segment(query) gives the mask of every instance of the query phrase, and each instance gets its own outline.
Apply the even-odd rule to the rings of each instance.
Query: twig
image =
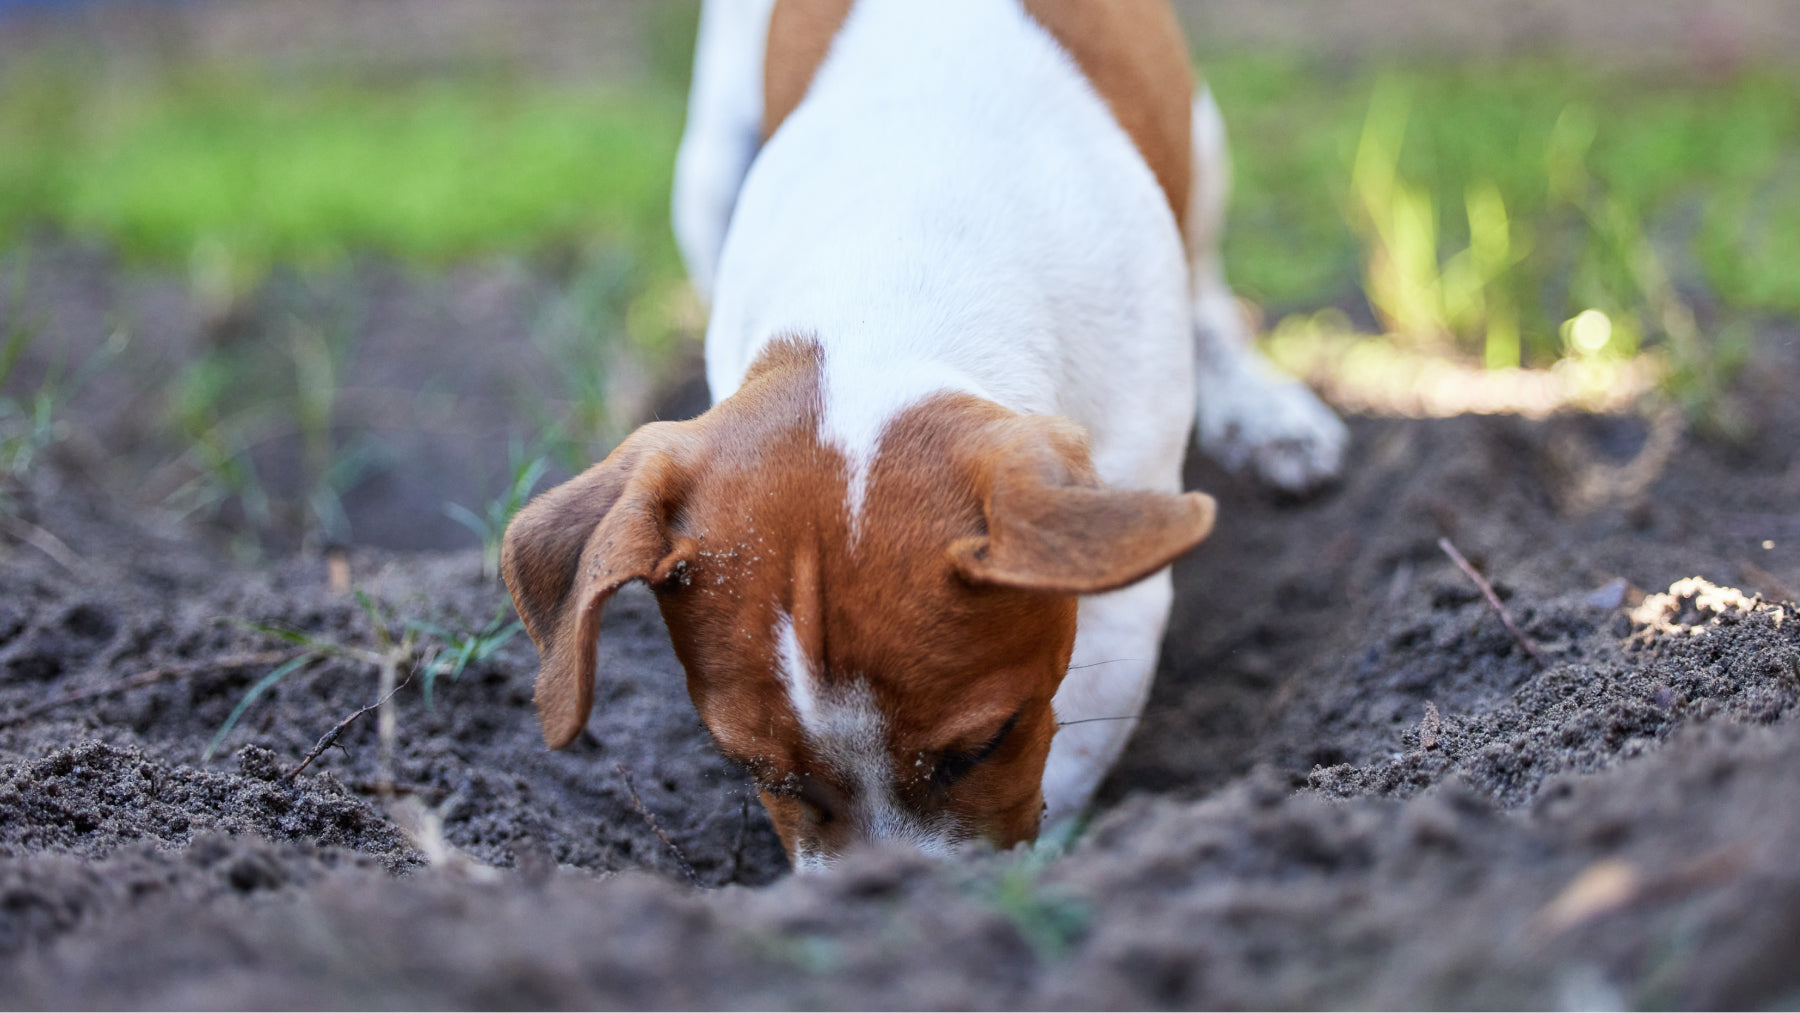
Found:
[[[614,765],[616,770],[623,780],[636,810],[656,836],[668,849],[691,884],[697,887],[704,886],[681,850],[665,833],[657,821],[647,808],[635,788],[627,768],[622,763]]]
[[[300,762],[294,769],[284,776],[284,780],[292,781],[323,753],[333,745],[349,725],[364,715],[383,706],[412,680],[417,669],[408,672],[407,677],[396,685],[374,704],[365,706],[352,713],[323,735],[315,746]],[[385,777],[377,784],[391,781]],[[390,791],[393,786],[389,783]]]
[[[134,689],[212,669],[225,669],[283,663],[292,656],[285,652],[266,652],[254,654],[232,655],[150,669],[102,687],[69,693],[0,718],[0,727],[9,727],[25,722],[62,707],[121,694]]]
[[[1439,537],[1437,545],[1463,573],[1475,583],[1491,608],[1498,616],[1515,641],[1534,661],[1541,668],[1549,667],[1537,648],[1518,627],[1488,581],[1480,574],[1446,537]]]

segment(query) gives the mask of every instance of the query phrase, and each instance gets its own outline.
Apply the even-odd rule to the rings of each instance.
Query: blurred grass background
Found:
[[[1769,60],[1695,71],[1540,56],[1384,59],[1322,58],[1316,49],[1202,49],[1201,62],[1231,128],[1237,182],[1226,258],[1233,285],[1263,312],[1269,352],[1294,371],[1409,375],[1405,363],[1432,359],[1491,374],[1569,367],[1598,403],[1621,408],[1647,381],[1713,435],[1732,436],[1729,383],[1750,354],[1758,318],[1800,315],[1800,73]],[[666,222],[670,171],[680,132],[695,5],[637,5],[639,72],[627,76],[535,73],[519,61],[412,72],[388,67],[182,59],[120,69],[102,51],[14,46],[0,65],[0,251],[14,251],[14,284],[28,286],[31,248],[70,241],[115,251],[127,269],[180,277],[208,320],[230,320],[278,279],[330,289],[372,258],[429,276],[503,258],[558,279],[544,326],[567,355],[556,370],[565,389],[555,412],[524,418],[503,471],[516,477],[545,456],[573,470],[620,434],[603,363],[579,346],[621,349],[657,374],[699,330]],[[273,403],[246,372],[269,373],[269,349],[297,378],[281,398],[306,471],[307,524],[349,538],[331,503],[376,464],[333,424],[357,321],[331,296],[286,311],[281,333],[249,350],[222,342],[173,373],[160,419],[207,491],[192,503],[232,502],[249,523],[274,523],[251,458],[272,428],[266,410],[247,423],[250,403]],[[7,369],[33,338],[15,298],[7,320]],[[3,415],[38,432],[24,399]]]
[[[1512,304],[1527,359],[1541,363],[1561,353],[1553,335],[1569,311],[1597,307],[1629,314],[1636,300],[1626,251],[1637,238],[1650,238],[1688,282],[1737,309],[1800,312],[1800,75],[1766,67],[1708,83],[1534,61],[1493,66],[1333,67],[1295,57],[1225,54],[1206,60],[1205,72],[1229,117],[1237,179],[1229,262],[1233,280],[1248,298],[1282,308],[1341,301],[1358,279],[1388,323],[1405,330],[1444,322],[1463,335],[1483,332],[1463,290],[1484,289]],[[329,74],[306,80],[210,66],[122,83],[53,57],[15,61],[0,72],[0,244],[44,226],[106,241],[140,262],[181,267],[251,285],[275,262],[325,266],[358,252],[376,252],[435,268],[472,255],[542,249],[604,237],[629,247],[658,275],[680,271],[666,227],[669,174],[683,114],[682,76],[669,71],[633,89],[486,75],[361,83]],[[1422,320],[1369,277],[1382,256],[1448,276],[1444,321]]]

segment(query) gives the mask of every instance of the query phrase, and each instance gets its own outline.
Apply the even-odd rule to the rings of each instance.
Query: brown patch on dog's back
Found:
[[[1155,176],[1179,224],[1185,226],[1192,171],[1191,104],[1194,82],[1184,37],[1167,0],[1024,0],[1024,9],[1068,52],[1125,130]],[[777,0],[772,13],[765,59],[763,136],[767,140],[799,104],[850,10],[852,0]]]
[[[762,135],[766,141],[802,100],[851,6],[852,0],[778,0],[772,9],[764,65],[764,95]]]
[[[1024,0],[1026,11],[1049,31],[1072,56],[1128,134],[1157,179],[1179,224],[1184,227],[1192,173],[1191,108],[1194,80],[1183,33],[1168,2],[1158,0]]]

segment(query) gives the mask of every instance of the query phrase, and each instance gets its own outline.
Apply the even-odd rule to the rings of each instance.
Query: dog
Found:
[[[672,218],[693,286],[711,305],[705,360],[714,406],[694,420],[643,425],[597,466],[534,500],[507,529],[502,574],[542,660],[534,692],[547,744],[561,748],[581,733],[592,704],[599,616],[609,597],[631,580],[654,589],[696,709],[722,752],[748,770],[795,869],[821,869],[858,843],[893,839],[939,856],[980,840],[1005,849],[1078,817],[1131,734],[1148,692],[1173,595],[1168,565],[1209,535],[1216,510],[1210,496],[1181,490],[1181,465],[1191,429],[1212,455],[1292,491],[1326,481],[1339,466],[1346,432],[1327,407],[1257,358],[1217,253],[1228,185],[1222,119],[1207,89],[1197,91],[1180,27],[1165,0],[711,0],[702,9],[688,120],[677,162]]]

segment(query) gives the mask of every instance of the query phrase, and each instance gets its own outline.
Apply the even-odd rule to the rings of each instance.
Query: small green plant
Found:
[[[310,634],[277,624],[239,621],[244,626],[301,648],[301,653],[277,667],[251,685],[203,750],[201,758],[203,762],[211,759],[243,715],[256,700],[291,673],[328,659],[337,659],[377,667],[382,675],[381,695],[385,698],[393,688],[394,673],[400,666],[414,663],[414,633],[409,630],[397,641],[391,634],[387,617],[365,593],[357,591],[357,599],[375,632],[376,648],[348,644]]]
[[[114,361],[129,344],[129,333],[119,329],[70,374],[65,374],[66,364],[57,358],[36,388],[25,396],[0,396],[0,470],[13,479],[24,476],[43,453],[67,435],[63,415],[71,398],[92,378]],[[24,354],[40,337],[37,323],[20,311],[26,270],[22,263],[15,271],[15,288],[9,305],[14,308],[0,324],[0,389],[6,386]]]
[[[432,706],[435,681],[441,676],[457,679],[469,665],[487,660],[523,628],[519,622],[506,623],[504,603],[484,628],[458,632],[417,618],[397,621],[360,589],[354,594],[373,632],[374,646],[356,645],[314,635],[278,624],[240,621],[246,627],[296,646],[300,652],[253,683],[217,730],[201,754],[202,762],[210,761],[254,702],[290,674],[331,658],[373,668],[379,673],[377,697],[380,781],[389,782],[397,721],[391,701],[396,692],[415,676],[423,675],[423,693],[428,706]],[[409,671],[404,683],[398,678],[401,669]]]
[[[1055,853],[1054,848],[1041,851],[1033,850],[1007,860],[997,876],[984,876],[971,881],[967,888],[972,895],[989,904],[1010,922],[1041,960],[1054,960],[1066,955],[1085,933],[1092,914],[1085,904],[1040,881]]]
[[[547,444],[560,465],[571,471],[579,471],[595,460],[603,448],[612,446],[618,436],[608,390],[628,337],[628,318],[642,280],[634,260],[617,250],[597,249],[581,254],[557,294],[544,302],[531,327],[532,342],[553,366],[562,388],[560,402],[549,414],[534,402],[526,404],[540,431],[554,436]]]
[[[845,962],[843,947],[837,940],[827,935],[815,932],[793,932],[774,931],[744,935],[743,941],[761,957],[793,968],[809,975],[819,976],[831,974],[841,969]]]
[[[170,385],[167,422],[184,448],[174,466],[186,477],[165,499],[179,514],[219,518],[233,504],[242,512],[242,522],[256,535],[282,534],[308,541],[348,542],[352,533],[341,498],[380,464],[380,449],[365,436],[343,437],[338,419],[343,381],[354,355],[364,299],[359,290],[340,291],[314,279],[290,288],[296,304],[285,310],[285,341],[234,340],[188,364]],[[289,484],[292,496],[277,496],[270,487],[276,479],[263,473],[272,448],[296,448],[297,479]]]
[[[435,680],[442,675],[457,680],[470,664],[486,661],[524,628],[520,621],[505,622],[508,607],[503,602],[489,623],[479,630],[459,632],[419,620],[409,620],[406,625],[409,630],[435,639],[436,643],[421,664],[423,676],[422,690],[426,706],[433,707]]]
[[[361,292],[354,291],[332,300],[332,308],[319,324],[297,315],[290,322],[289,352],[294,366],[293,422],[301,442],[304,480],[306,484],[305,509],[296,523],[304,538],[322,537],[329,542],[345,543],[351,539],[350,523],[342,504],[342,496],[366,477],[378,463],[379,453],[367,439],[339,440],[335,426],[343,377],[354,354],[364,300]]]
[[[480,515],[458,503],[446,503],[445,510],[448,515],[469,529],[481,540],[483,547],[483,574],[488,580],[498,577],[501,548],[505,529],[512,518],[525,504],[548,469],[549,463],[545,457],[531,454],[516,440],[509,448],[509,460],[511,467],[511,481],[502,495],[488,502]]]
[[[1464,194],[1470,245],[1445,260],[1441,258],[1438,209],[1430,190],[1406,180],[1398,169],[1408,113],[1408,98],[1401,86],[1389,81],[1376,86],[1351,174],[1351,187],[1358,204],[1358,220],[1366,242],[1365,265],[1366,293],[1390,332],[1428,348],[1459,338],[1474,339],[1483,348],[1482,357],[1489,369],[1521,365],[1519,315],[1506,282],[1508,272],[1526,252],[1510,222],[1505,199],[1492,179],[1472,179]]]

